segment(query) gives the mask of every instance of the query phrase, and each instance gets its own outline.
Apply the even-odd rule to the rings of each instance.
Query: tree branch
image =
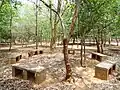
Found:
[[[69,32],[68,41],[70,39],[74,32],[74,29],[75,23],[77,19],[78,13],[77,6],[75,6],[75,9],[74,14],[72,20],[72,22],[70,26]]]

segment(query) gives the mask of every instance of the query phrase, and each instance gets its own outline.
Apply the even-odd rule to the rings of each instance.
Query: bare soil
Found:
[[[57,46],[54,53],[51,54],[51,53],[48,46],[38,48],[44,51],[44,54],[40,55],[36,55],[28,59],[28,54],[27,54],[30,50],[34,50],[35,49],[34,45],[30,45],[32,46],[24,47],[18,46],[14,46],[10,53],[8,50],[8,47],[2,47],[0,50],[0,90],[120,90],[120,80],[119,82],[120,76],[119,68],[120,64],[120,51],[109,50],[109,48],[117,48],[119,49],[120,47],[113,46],[111,47],[106,47],[104,53],[109,56],[108,60],[111,60],[118,61],[117,66],[117,72],[113,75],[111,75],[109,80],[101,80],[94,77],[94,69],[95,65],[99,63],[97,60],[94,60],[90,58],[90,54],[89,51],[93,51],[97,48],[94,46],[87,46],[86,49],[86,67],[81,67],[80,64],[80,54],[70,55],[69,54],[69,58],[71,61],[72,71],[73,77],[74,79],[70,81],[72,82],[67,82],[63,81],[63,80],[65,76],[65,69],[64,60],[62,52],[62,46]],[[22,64],[29,63],[36,63],[41,66],[43,66],[46,68],[47,76],[45,81],[39,85],[38,85],[27,80],[22,80],[18,78],[12,77],[12,71],[11,64],[9,64],[9,59],[8,59],[11,55],[13,53],[22,53],[23,57],[24,58],[28,60],[26,61],[19,61],[19,63],[24,63]],[[76,46],[69,46],[69,48],[79,48]]]

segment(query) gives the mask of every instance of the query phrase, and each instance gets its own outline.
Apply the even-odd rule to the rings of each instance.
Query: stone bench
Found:
[[[37,64],[24,64],[16,63],[18,64],[13,64],[12,67],[12,75],[13,77],[17,77],[25,80],[29,80],[37,84],[39,84],[43,82],[46,78],[46,73],[44,67],[36,65]]]
[[[118,48],[109,48],[109,50],[114,51],[120,51],[120,49]]]
[[[9,62],[10,64],[14,64],[20,60],[21,58],[22,60],[22,55],[20,54],[11,54],[11,56],[9,58]]]
[[[91,52],[91,58],[94,59],[99,60],[97,61],[102,61],[106,59],[107,57],[108,56],[100,53],[95,52]]]
[[[79,52],[82,50],[78,49],[69,49],[68,52],[68,54],[73,54],[73,55],[77,52],[81,53]]]
[[[41,50],[32,50],[28,52],[28,57],[32,57],[34,55],[43,54],[43,51]]]
[[[95,68],[95,77],[103,80],[108,80],[109,79],[109,75],[113,73],[115,70],[116,72],[116,63],[118,62],[112,61],[105,61],[103,62],[102,62],[96,65]]]

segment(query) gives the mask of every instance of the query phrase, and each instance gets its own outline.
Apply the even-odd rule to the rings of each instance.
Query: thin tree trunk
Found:
[[[116,41],[118,47],[119,45],[119,41],[117,37],[116,36]]]
[[[77,19],[78,14],[77,5],[75,8],[74,16],[73,14],[72,22],[70,26],[69,34],[68,39],[70,39],[74,32],[74,26]]]
[[[38,49],[38,29],[37,31],[38,27],[38,21],[37,23],[38,19],[38,8],[37,3],[38,5],[38,0],[36,0],[36,28],[35,32],[36,36],[36,49]]]
[[[85,46],[85,35],[84,37],[84,41],[83,39],[84,43],[84,66],[86,66],[86,57],[85,53],[86,55]]]
[[[10,44],[9,51],[11,51],[12,45],[12,18],[13,20],[12,11],[12,7],[11,5],[11,10],[10,23]]]
[[[73,38],[73,44],[75,44],[75,38]]]
[[[65,80],[68,80],[71,76],[72,75],[71,71],[70,60],[68,58],[68,41],[69,40],[65,39],[63,41],[63,48],[64,46],[63,50],[64,54],[64,58],[66,69],[66,75]]]
[[[103,55],[103,39],[102,30],[101,32],[101,45],[100,43],[101,48],[101,52]]]
[[[111,38],[110,36],[108,43],[109,41],[109,47],[111,44]]]
[[[83,62],[83,37],[81,37],[81,51],[80,55],[81,53],[81,58],[80,63],[82,67],[83,65],[82,66]]]
[[[57,23],[58,25],[57,18],[57,14],[55,14],[54,27],[52,30],[51,34],[52,32],[52,34],[50,47],[51,51],[54,51],[54,49],[56,46],[57,34]],[[60,12],[61,4],[61,0],[58,0],[57,11],[58,15]]]
[[[50,48],[51,52],[53,49],[53,24],[52,13],[52,9],[51,11],[52,7],[52,2],[53,1],[49,0],[50,10],[50,21],[51,31],[51,35]]]
[[[40,44],[42,47],[42,29],[39,31],[41,32],[40,35]]]
[[[77,5],[75,8],[74,16],[73,14],[72,22],[70,26],[69,35],[67,40],[66,37],[63,41],[63,46],[64,50],[63,48],[64,56],[65,63],[66,69],[66,76],[65,80],[67,80],[71,78],[72,74],[70,60],[68,58],[68,44],[70,39],[73,34],[74,30],[74,26],[78,15],[77,9]]]
[[[79,48],[79,39],[77,37],[77,48]]]
[[[97,52],[100,53],[101,53],[100,46],[100,38],[99,33],[100,35],[100,29],[98,29],[97,36],[96,38],[95,36],[97,47]]]
[[[97,51],[99,54],[100,52],[100,44],[98,38],[96,36],[95,40],[96,39]]]

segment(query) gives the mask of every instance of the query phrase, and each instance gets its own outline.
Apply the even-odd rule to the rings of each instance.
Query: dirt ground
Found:
[[[69,55],[69,58],[71,62],[72,70],[72,74],[74,79],[69,83],[70,82],[63,82],[62,80],[64,79],[65,75],[65,68],[63,55],[62,50],[62,46],[57,46],[56,50],[55,48],[55,53],[51,53],[49,49],[49,47],[39,47],[40,50],[43,50],[44,53],[41,55],[36,55],[28,59],[28,54],[29,50],[33,50],[35,49],[34,45],[31,45],[27,47],[25,45],[24,47],[18,46],[14,46],[11,52],[8,51],[8,47],[0,48],[0,90],[120,90],[120,80],[119,82],[120,76],[119,68],[120,58],[120,51],[109,50],[109,48],[115,48],[119,49],[120,47],[114,46],[106,47],[104,53],[109,56],[108,60],[111,60],[118,61],[117,65],[117,69],[116,73],[113,74],[115,75],[111,75],[109,80],[101,80],[94,77],[95,69],[94,71],[95,65],[99,63],[98,61],[90,58],[90,51],[93,51],[97,48],[94,46],[87,46],[86,49],[86,63],[87,67],[81,67],[80,64],[80,53],[78,53],[74,55]],[[27,80],[22,80],[18,78],[12,77],[12,71],[11,64],[9,64],[9,57],[14,53],[20,53],[24,56],[22,57],[28,60],[22,61],[21,60],[17,63],[24,63],[22,64],[31,63],[36,63],[41,66],[44,66],[46,69],[47,74],[46,79],[44,82],[38,85]],[[79,48],[76,46],[69,46],[69,48]]]

